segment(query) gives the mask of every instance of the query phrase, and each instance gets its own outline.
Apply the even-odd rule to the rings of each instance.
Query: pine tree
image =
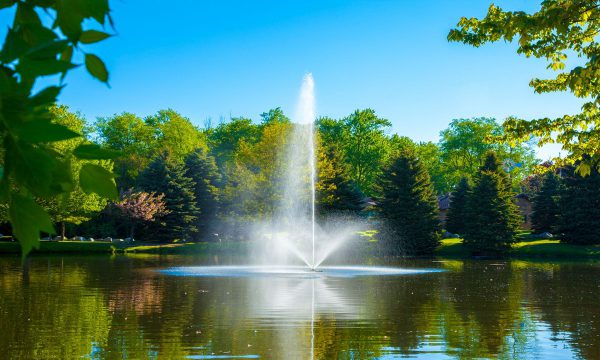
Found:
[[[563,182],[564,186],[560,192],[559,207],[560,211],[559,220],[559,232],[562,242],[573,244],[589,245],[594,244],[600,244],[600,175],[596,166],[591,166],[591,170],[590,174],[584,177],[576,173],[572,167],[563,170]]]
[[[326,212],[330,212],[349,211],[354,212],[362,209],[362,201],[364,196],[356,184],[352,181],[349,175],[349,167],[344,160],[342,152],[335,146],[328,146],[319,153],[318,173],[319,179],[317,184],[318,200],[320,209]]]
[[[467,217],[467,200],[468,194],[471,190],[471,186],[467,178],[463,177],[460,181],[455,190],[451,196],[450,207],[449,207],[446,219],[446,230],[452,233],[460,234],[464,234],[465,230],[465,225]]]
[[[166,153],[157,158],[143,171],[138,180],[141,189],[148,192],[161,193],[165,194],[164,200],[168,214],[166,215],[153,226],[153,234],[158,241],[183,240],[188,240],[197,230],[195,226],[198,215],[194,193],[194,183],[192,179],[186,176],[186,170],[183,162],[172,161]]]
[[[514,194],[511,190],[511,184],[506,172],[502,169],[501,164],[494,152],[489,152],[483,165],[476,176],[472,190],[467,197],[466,226],[464,233],[464,244],[476,252],[502,252],[508,250],[513,242],[521,221],[519,210],[514,201]]]
[[[559,210],[558,203],[559,181],[556,175],[552,172],[548,172],[544,178],[540,191],[535,194],[533,198],[531,219],[532,221],[532,227],[537,233],[546,232],[552,232],[557,226]]]
[[[209,234],[216,224],[218,212],[219,194],[219,189],[221,177],[214,158],[201,149],[197,149],[185,158],[186,173],[187,177],[191,178],[194,184],[194,192],[196,207],[199,211],[199,215],[195,225],[197,229],[197,238],[201,240],[207,239]]]
[[[405,150],[385,168],[379,181],[378,188],[381,197],[378,205],[389,226],[389,233],[387,239],[391,251],[414,254],[430,254],[440,243],[440,225],[438,215],[438,204],[429,175],[420,160],[409,150]]]

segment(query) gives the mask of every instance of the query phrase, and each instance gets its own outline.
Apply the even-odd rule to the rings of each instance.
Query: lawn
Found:
[[[521,258],[587,258],[600,257],[600,246],[586,246],[565,244],[561,244],[559,240],[547,239],[542,239],[538,240],[523,240],[514,244],[509,254],[510,257]],[[465,258],[470,256],[469,251],[462,246],[462,239],[444,239],[441,244],[436,250],[436,255],[442,257]]]

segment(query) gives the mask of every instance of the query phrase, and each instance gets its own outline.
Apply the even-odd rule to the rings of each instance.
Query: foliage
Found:
[[[413,152],[407,150],[399,154],[397,158],[392,160],[384,170],[378,185],[381,197],[378,201],[378,205],[382,214],[389,224],[390,228],[387,241],[390,245],[392,251],[415,254],[430,254],[439,245],[440,237],[440,227],[438,215],[438,203],[429,177],[422,163]]]
[[[342,120],[346,133],[344,139],[346,158],[350,166],[353,175],[353,179],[365,194],[369,194],[376,180],[385,159],[386,152],[385,143],[386,145],[385,129],[391,126],[389,120],[377,117],[374,110],[370,109],[357,110],[352,114]]]
[[[154,129],[143,121],[141,118],[131,113],[124,112],[124,113],[104,118],[99,118],[95,125],[95,131],[101,144],[106,148],[121,151],[121,156],[115,162],[117,180],[121,188],[128,188],[133,186],[136,178],[139,174],[149,163],[156,153],[158,145],[154,136]]]
[[[227,122],[220,123],[216,128],[206,130],[211,151],[221,168],[227,162],[231,162],[238,151],[241,143],[252,144],[256,143],[259,139],[261,134],[261,130],[260,126],[253,124],[251,119],[243,118],[234,118]]]
[[[0,9],[16,8],[13,22],[9,26],[0,54],[0,137],[2,141],[2,176],[0,182],[0,203],[9,204],[9,219],[25,255],[34,247],[39,246],[39,232],[53,233],[54,229],[48,214],[33,200],[33,196],[46,199],[70,193],[74,189],[76,180],[70,171],[62,171],[70,167],[71,155],[52,150],[51,143],[76,138],[82,135],[52,121],[48,108],[55,102],[63,85],[50,85],[34,93],[34,86],[40,77],[60,75],[61,83],[68,71],[77,66],[73,61],[73,54],[75,50],[84,54],[83,60],[89,73],[104,83],[108,82],[108,73],[102,61],[96,56],[83,50],[83,46],[101,41],[110,35],[93,29],[84,29],[83,25],[103,25],[110,21],[108,0],[79,0],[76,5],[61,1],[8,0],[0,2]],[[80,186],[87,193],[95,192],[112,197],[118,196],[110,172],[98,172],[99,177],[87,180],[80,176]],[[109,157],[104,154],[88,148],[87,156],[99,159]],[[97,170],[100,166],[87,164],[81,171]],[[49,14],[55,21],[40,18],[40,14]],[[106,183],[113,187],[107,191]]]
[[[544,0],[537,12],[530,14],[520,11],[505,11],[493,4],[489,8],[486,16],[481,19],[462,17],[455,29],[451,30],[448,36],[448,41],[456,41],[478,47],[488,42],[494,42],[502,40],[509,42],[518,41],[517,53],[547,60],[549,69],[560,72],[554,78],[544,79],[534,78],[529,85],[538,93],[548,93],[562,91],[569,91],[578,98],[585,99],[580,113],[561,116],[557,118],[541,118],[529,121],[515,118],[505,120],[504,127],[506,131],[505,138],[513,142],[529,140],[532,135],[536,137],[539,145],[556,142],[561,144],[568,153],[566,162],[573,163],[584,158],[587,160],[578,162],[578,171],[584,175],[590,174],[590,165],[597,164],[600,157],[600,84],[598,80],[600,47],[597,41],[597,35],[600,30],[600,8],[596,0]],[[568,56],[578,57],[577,65],[565,70]],[[561,164],[562,159],[556,159]]]
[[[162,217],[160,223],[154,222],[151,226],[158,241],[185,240],[189,240],[197,230],[195,226],[198,215],[198,211],[194,194],[194,183],[192,179],[186,175],[186,170],[183,163],[170,158],[168,154],[164,153],[153,161],[140,175],[138,182],[140,188],[144,191],[164,194],[165,205],[168,213]]]
[[[559,180],[553,172],[548,172],[545,176],[539,192],[537,192],[533,198],[532,207],[532,213],[531,217],[532,223],[532,228],[537,232],[553,232],[557,224],[559,212],[558,203],[559,187],[560,185]]]
[[[468,193],[466,217],[467,221],[464,231],[464,244],[474,252],[506,252],[515,240],[515,236],[521,221],[521,217],[518,208],[514,202],[514,194],[511,190],[508,176],[502,168],[500,161],[494,152],[489,152],[486,156],[484,164],[480,168],[474,180],[472,191]]]
[[[206,136],[186,118],[171,109],[161,110],[155,115],[145,118],[145,123],[154,130],[158,151],[161,152],[167,151],[174,160],[181,161],[189,154],[198,149],[208,150],[206,142]]]
[[[38,199],[38,203],[43,206],[55,223],[60,223],[61,227],[60,235],[64,239],[66,230],[65,223],[78,224],[89,220],[100,212],[107,205],[107,200],[94,193],[85,193],[77,181],[80,177],[81,169],[87,164],[98,165],[108,171],[112,171],[112,163],[105,161],[85,160],[69,155],[71,161],[70,168],[65,168],[61,171],[69,171],[72,178],[76,180],[72,192],[63,194],[52,198],[42,198]],[[84,134],[86,124],[84,120],[80,118],[80,115],[70,112],[66,106],[52,106],[49,111],[54,123],[62,125],[75,132]],[[51,144],[51,148],[59,153],[66,154],[71,154],[77,149],[86,144],[92,144],[81,137],[77,137],[72,139],[56,142]]]
[[[462,178],[454,191],[452,192],[451,197],[450,206],[447,213],[446,222],[446,230],[452,233],[460,234],[464,234],[468,217],[468,206],[467,201],[471,187],[468,178]]]
[[[474,118],[472,119],[454,119],[447,128],[440,133],[440,159],[444,166],[443,172],[447,185],[451,188],[457,184],[464,177],[469,177],[476,172],[483,162],[488,151],[494,151],[503,163],[505,170],[509,171],[511,179],[516,187],[525,176],[530,173],[536,162],[533,150],[526,144],[519,144],[512,147],[494,140],[503,134],[502,127],[492,118]]]
[[[218,219],[219,191],[221,184],[221,176],[213,157],[207,154],[204,149],[198,149],[187,155],[185,159],[186,172],[186,176],[192,179],[194,186],[194,195],[196,203],[196,207],[199,213],[196,225],[198,230],[197,234],[200,240],[205,239],[209,232],[215,225]]]
[[[153,192],[135,191],[132,189],[129,190],[121,194],[121,200],[115,203],[115,207],[119,209],[130,225],[130,232],[129,236],[132,240],[134,236],[135,225],[139,222],[149,222],[154,221],[168,213],[164,199],[164,193],[157,194]]]
[[[586,178],[576,172],[572,166],[562,170],[563,188],[560,193],[559,208],[560,206],[559,226],[558,230],[561,241],[571,244],[587,245],[594,244],[600,244],[600,175],[594,163],[589,174]]]
[[[340,150],[334,146],[325,146],[321,145],[319,149],[318,157],[318,181],[316,185],[318,203],[319,207],[322,212],[343,211],[358,211],[362,209],[362,205],[363,195],[356,184],[350,179],[348,166],[344,161],[343,156]]]

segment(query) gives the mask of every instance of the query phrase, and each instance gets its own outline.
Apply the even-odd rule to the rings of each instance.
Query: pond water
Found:
[[[448,261],[420,260],[376,265],[443,270],[435,272],[411,272],[379,276],[366,275],[356,276],[290,276],[282,273],[265,276],[177,276],[156,270],[182,266],[230,264],[234,261],[217,256],[200,257],[180,256],[78,256],[32,257],[23,269],[19,258],[0,257],[0,351],[2,359],[301,359],[494,358],[525,359],[600,358],[600,263],[544,263],[516,261]]]

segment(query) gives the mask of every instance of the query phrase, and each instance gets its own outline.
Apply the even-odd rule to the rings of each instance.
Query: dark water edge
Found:
[[[440,269],[445,272],[401,276],[305,279],[280,277],[268,278],[206,278],[165,276],[155,270],[176,266],[239,264],[239,257],[216,254],[196,256],[132,254],[107,256],[33,256],[23,266],[19,257],[0,257],[0,351],[6,359],[109,359],[216,358],[311,359],[391,359],[407,357],[424,358],[503,358],[518,359],[551,358],[600,359],[600,263],[593,261],[536,262],[515,260],[437,260],[425,259],[370,261],[371,265]]]

